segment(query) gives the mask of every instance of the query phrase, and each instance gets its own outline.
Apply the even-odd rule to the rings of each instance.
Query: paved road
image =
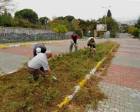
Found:
[[[10,73],[17,70],[18,69],[23,65],[23,63],[27,62],[27,61],[31,56],[32,58],[32,49],[33,45],[29,45],[27,46],[23,46],[10,48],[4,49],[0,49],[0,74],[5,74]],[[69,51],[70,40],[62,40],[58,41],[49,41],[46,45],[48,50],[50,50],[54,53],[52,54],[68,53]],[[83,39],[85,40],[79,40],[79,47],[82,48],[86,46],[87,39]],[[104,39],[97,39],[97,43],[100,42],[105,41]]]
[[[120,47],[118,50],[118,51],[113,59],[111,64],[108,70],[107,74],[108,75],[103,77],[103,81],[101,82],[100,87],[101,87],[103,92],[108,96],[108,99],[100,103],[98,110],[94,111],[93,110],[89,112],[140,112],[140,40],[129,38],[128,39],[128,35],[124,34],[122,34],[119,36],[123,38],[121,39],[116,39],[117,42],[120,43]]]
[[[120,34],[120,38],[116,39],[110,39],[119,42],[120,43],[120,47],[118,51],[113,59],[111,64],[108,70],[107,76],[103,77],[103,80],[100,85],[103,91],[108,96],[108,100],[106,100],[103,102],[101,102],[97,111],[89,111],[92,112],[140,112],[140,40],[130,38],[129,39],[127,34]],[[25,47],[20,47],[5,49],[0,49],[0,71],[6,73],[10,72],[18,68],[29,59],[32,55],[32,46],[23,46]],[[64,40],[62,41],[57,41],[49,42],[47,45],[48,49],[57,54],[57,53],[61,53],[68,52],[69,42],[69,40]],[[79,44],[80,48],[86,46],[86,40],[80,40]],[[100,42],[105,41],[104,39],[96,39],[97,43]]]

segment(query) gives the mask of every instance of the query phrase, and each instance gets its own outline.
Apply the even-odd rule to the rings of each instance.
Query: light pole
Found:
[[[106,13],[105,14],[105,26],[104,39],[105,37],[106,39],[108,30],[107,25],[107,12],[108,14],[107,9],[108,11],[111,6],[110,5],[108,6],[104,6],[101,8],[105,9]]]
[[[102,6],[103,9],[105,9],[106,12],[109,8],[111,8],[111,5],[107,6]],[[105,14],[105,26],[107,21],[106,19],[107,15],[107,11]]]

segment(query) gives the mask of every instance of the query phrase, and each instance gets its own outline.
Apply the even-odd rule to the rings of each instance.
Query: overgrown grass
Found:
[[[30,74],[27,71],[26,67],[13,74],[1,77],[0,78],[0,112],[46,112],[46,110],[50,112],[58,107],[56,105],[61,102],[63,98],[67,95],[71,94],[73,90],[73,87],[82,79],[83,79],[86,74],[95,66],[97,62],[107,55],[110,50],[117,43],[111,42],[107,42],[97,45],[97,52],[95,57],[89,55],[89,50],[87,49],[80,50],[76,52],[69,54],[62,55],[54,58],[49,61],[50,66],[52,70],[52,74],[55,74],[58,79],[58,81],[54,81],[51,77],[48,77],[44,79],[40,77],[39,81],[34,82]],[[86,86],[81,92],[81,94],[87,95],[88,97],[81,97],[83,98],[88,99],[85,101],[89,102],[94,103],[92,104],[97,105],[98,101],[103,100],[104,96],[97,85],[99,80],[95,77],[93,77],[93,82],[90,81]],[[81,98],[80,99],[81,95],[77,95],[77,99],[75,99],[75,100],[80,107],[80,103],[82,104],[83,100]],[[91,102],[93,101],[91,100],[96,98],[98,100],[95,102]],[[88,95],[91,94],[90,96]]]

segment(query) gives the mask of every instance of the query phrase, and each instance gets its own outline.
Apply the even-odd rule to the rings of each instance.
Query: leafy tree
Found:
[[[74,31],[79,29],[80,28],[79,23],[80,23],[79,20],[75,19],[73,19],[71,23],[72,23],[72,27],[73,29],[71,30],[75,30]]]
[[[83,35],[86,35],[87,31],[87,25],[85,20],[79,19],[78,19],[80,23],[79,22],[79,27],[80,27],[83,33]]]
[[[12,26],[13,22],[13,19],[10,13],[9,14],[5,8],[4,14],[3,12],[0,16],[0,25],[3,26]]]
[[[105,17],[104,15],[104,17],[99,19],[99,21],[98,19],[99,23],[103,24],[107,24],[107,30],[111,32],[111,37],[115,37],[115,36],[119,29],[119,26],[116,20],[110,17]]]
[[[57,24],[53,29],[53,31],[57,32],[58,33],[64,33],[68,31],[65,25],[61,24]]]
[[[58,33],[63,33],[68,31],[67,24],[67,22],[63,20],[59,20],[55,19],[54,20],[48,23],[48,24],[52,30]]]
[[[139,28],[140,28],[140,17],[139,17],[136,24],[134,25]]]
[[[81,31],[82,29],[83,35],[88,36],[86,35],[91,36],[95,35],[94,34],[94,30],[96,29],[96,24],[98,23],[94,20],[87,20],[77,19],[81,22],[79,24]],[[88,34],[88,33],[90,30],[90,35],[89,35]]]
[[[66,19],[62,16],[54,18],[54,20],[62,20]]]
[[[75,19],[74,16],[69,15],[64,17],[64,18],[70,22],[72,22],[73,19]]]
[[[135,36],[135,37],[139,37],[140,31],[140,29],[136,28],[138,27],[133,26],[129,26],[128,29],[128,33],[129,33]]]
[[[41,17],[40,19],[39,17],[39,21],[42,25],[46,25],[48,22],[49,18],[47,17]]]
[[[35,12],[31,9],[22,9],[24,10],[17,11],[15,14],[15,18],[23,19],[27,20],[32,23],[35,24],[38,22],[38,16],[36,12]]]
[[[19,18],[21,19],[17,18],[14,18],[14,22],[13,26],[17,26],[27,28],[32,28],[32,23],[27,20],[23,19]]]
[[[112,14],[110,10],[108,10],[107,15],[107,17],[112,17]]]

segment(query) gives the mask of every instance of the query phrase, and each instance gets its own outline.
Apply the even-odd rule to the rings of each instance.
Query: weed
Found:
[[[81,50],[76,51],[78,52],[73,52],[70,54],[65,54],[54,58],[50,60],[49,59],[49,64],[52,71],[52,74],[56,74],[55,75],[59,81],[55,81],[50,77],[44,78],[46,79],[41,78],[40,77],[38,81],[33,81],[31,76],[25,66],[24,68],[23,68],[17,72],[10,75],[0,77],[0,112],[31,112],[29,111],[36,112],[42,112],[46,111],[50,112],[55,109],[57,104],[61,102],[64,97],[72,92],[73,88],[79,81],[79,80],[83,79],[86,74],[95,66],[97,62],[107,55],[107,54],[110,50],[116,44],[112,42],[106,42],[98,45],[97,44],[96,51],[96,56],[92,57],[93,56],[88,56],[88,51],[86,48]],[[75,107],[77,111],[78,112],[82,112],[78,109],[84,108],[82,107],[87,105],[84,104],[91,104],[96,108],[98,104],[98,101],[102,101],[105,97],[103,93],[101,91],[98,86],[98,80],[95,76],[77,95],[74,100],[74,105],[71,109]],[[72,111],[67,111],[70,112],[74,112]],[[69,109],[64,109],[67,110]]]
[[[47,89],[44,91],[44,101],[46,105],[48,105],[52,102],[53,102],[54,99],[60,95],[60,92],[56,89],[58,88],[53,88],[51,87]]]

